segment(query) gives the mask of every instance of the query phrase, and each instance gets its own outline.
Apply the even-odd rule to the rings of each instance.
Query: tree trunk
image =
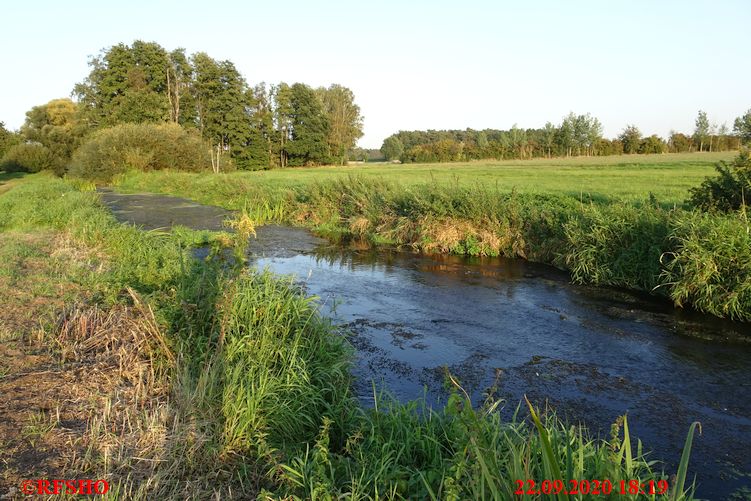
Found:
[[[171,68],[167,67],[167,92],[170,109],[170,118],[172,122],[177,123],[179,122],[180,102],[180,90],[179,92],[180,81],[175,74],[174,82],[170,75],[171,73]]]
[[[174,113],[174,108],[172,96],[172,92],[170,74],[170,68],[168,67],[166,72],[167,86],[167,93],[170,110],[170,117],[171,121],[175,122]]]

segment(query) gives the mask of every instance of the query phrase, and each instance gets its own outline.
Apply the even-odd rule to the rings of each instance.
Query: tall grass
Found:
[[[747,321],[751,318],[751,306],[748,296],[751,285],[751,268],[748,224],[741,213],[702,215],[678,208],[667,209],[650,199],[639,205],[620,203],[601,204],[596,201],[561,196],[508,193],[491,187],[430,184],[403,188],[387,182],[353,177],[328,183],[313,184],[291,196],[288,205],[288,221],[301,222],[332,238],[357,238],[369,240],[374,244],[387,243],[425,252],[449,252],[461,254],[518,257],[555,265],[571,272],[573,281],[642,290],[671,297],[677,306],[689,306],[718,316]]]
[[[660,279],[667,287],[676,304],[690,304],[701,310],[718,316],[747,320],[751,320],[751,234],[748,221],[742,216],[722,216],[694,213],[682,213],[671,229],[670,237],[674,249],[663,258],[664,269]]]
[[[251,272],[243,274],[230,284],[220,305],[223,374],[222,412],[224,419],[224,442],[226,450],[265,454],[278,450],[293,450],[301,443],[314,441],[324,415],[334,420],[339,427],[353,403],[350,396],[349,349],[342,338],[331,333],[332,326],[318,314],[313,299],[303,297],[289,281],[276,278],[267,273]]]
[[[386,397],[376,398],[376,410],[363,412],[342,449],[331,445],[330,421],[324,421],[317,439],[305,453],[282,465],[281,494],[300,499],[439,499],[444,500],[483,499],[582,499],[576,495],[516,495],[520,480],[528,490],[527,479],[534,479],[539,486],[543,479],[561,479],[568,490],[572,481],[608,479],[619,489],[619,481],[637,479],[644,484],[650,480],[668,480],[668,475],[656,468],[655,461],[648,461],[639,441],[634,451],[625,415],[615,426],[609,440],[592,439],[585,428],[566,424],[551,413],[540,415],[532,405],[528,407],[530,419],[525,421],[518,409],[511,421],[503,421],[497,411],[496,402],[474,410],[467,398],[455,392],[442,410],[426,408],[423,401],[400,404]],[[692,499],[694,484],[686,482],[688,455],[693,437],[692,426],[685,445],[686,453],[668,493],[648,497],[652,499]],[[624,499],[638,499],[638,495],[624,495]],[[610,497],[591,495],[584,498],[594,499]]]

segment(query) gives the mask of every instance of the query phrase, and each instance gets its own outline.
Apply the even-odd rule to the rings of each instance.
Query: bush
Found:
[[[699,186],[690,190],[691,198],[686,202],[704,211],[718,211],[727,212],[739,209],[743,206],[748,206],[751,195],[751,157],[748,150],[743,150],[730,165],[723,161],[716,164],[715,168],[719,175],[713,178],[708,178]]]
[[[110,181],[114,176],[132,169],[144,171],[170,169],[189,171],[194,172],[211,168],[210,149],[200,137],[175,124],[123,124],[104,129],[95,133],[74,153],[69,172],[74,176],[103,181]]]
[[[0,162],[0,169],[9,172],[28,172],[32,173],[44,170],[55,170],[55,160],[49,149],[39,144],[17,144],[9,148]]]

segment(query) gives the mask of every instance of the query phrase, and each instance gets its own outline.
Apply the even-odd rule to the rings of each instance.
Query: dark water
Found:
[[[264,226],[251,244],[254,264],[284,274],[294,274],[310,294],[321,297],[321,311],[351,332],[350,339],[357,350],[356,391],[365,405],[372,403],[372,380],[404,401],[425,395],[434,406],[445,398],[443,368],[447,367],[478,402],[492,385],[506,404],[504,412],[511,414],[525,394],[541,407],[547,402],[570,421],[582,421],[604,438],[616,417],[628,412],[630,429],[674,472],[689,425],[694,421],[702,422],[702,435],[695,437],[690,470],[699,477],[701,497],[725,500],[736,487],[751,487],[751,347],[749,326],[675,309],[667,302],[618,290],[569,285],[567,275],[550,267],[509,259],[474,259],[333,247],[303,230]],[[168,212],[171,222],[206,228],[216,220],[216,208],[207,208],[207,225],[201,225],[195,210],[187,223],[164,206],[187,203],[166,197],[102,195],[120,218],[153,227]],[[152,203],[160,209],[153,221],[149,215]]]
[[[193,229],[219,231],[224,230],[223,221],[232,214],[225,209],[201,205],[186,199],[148,194],[119,194],[109,189],[99,188],[99,192],[103,201],[112,211],[118,220],[134,224],[147,230],[160,229],[168,229],[175,225],[185,226]]]

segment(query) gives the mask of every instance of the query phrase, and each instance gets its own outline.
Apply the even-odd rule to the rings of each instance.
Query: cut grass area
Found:
[[[715,162],[733,159],[735,152],[705,153],[637,155],[498,161],[481,161],[465,163],[433,164],[383,164],[336,167],[294,168],[224,174],[220,183],[210,174],[195,175],[186,173],[160,172],[127,176],[120,181],[120,188],[131,191],[168,192],[169,186],[184,184],[226,184],[228,192],[236,184],[251,185],[271,191],[305,187],[317,182],[326,182],[355,175],[368,179],[385,180],[405,186],[430,183],[467,185],[477,184],[505,191],[515,190],[521,193],[557,194],[599,201],[615,200],[642,201],[649,198],[650,192],[664,206],[682,205],[688,195],[688,189],[699,184],[706,176],[712,175]],[[228,198],[220,196],[202,201],[227,207]],[[193,199],[186,191],[183,195]]]

